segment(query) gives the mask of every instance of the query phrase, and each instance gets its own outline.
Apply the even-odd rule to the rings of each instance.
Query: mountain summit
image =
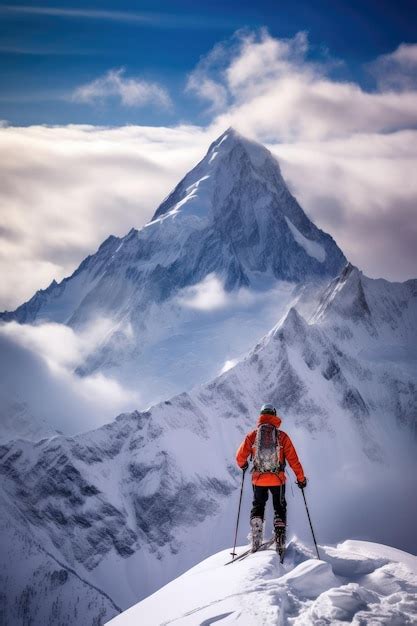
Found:
[[[265,147],[242,136],[230,127],[210,147],[202,161],[185,176],[157,210],[152,223],[159,223],[165,219],[179,219],[184,222],[191,220],[205,230],[204,263],[200,263],[203,258],[199,257],[193,271],[197,276],[207,268],[220,273],[227,289],[256,283],[256,273],[266,274],[272,278],[296,281],[315,275],[335,275],[346,259],[330,237],[318,229],[308,218],[288,189],[282,177],[278,162]]]
[[[227,129],[210,147],[206,155],[179,183],[157,209],[152,220],[140,230],[133,229],[123,238],[110,236],[93,255],[86,258],[73,275],[38,292],[14,312],[1,314],[0,319],[28,323],[50,321],[66,324],[77,330],[95,322],[97,318],[111,319],[111,328],[103,344],[83,363],[79,364],[79,372],[84,374],[104,367],[113,369],[124,382],[129,378],[125,368],[121,376],[116,371],[124,362],[135,363],[135,385],[139,373],[142,381],[147,377],[163,396],[204,381],[216,374],[225,361],[245,352],[274,324],[283,311],[279,309],[292,295],[291,287],[314,280],[327,280],[336,276],[346,262],[344,255],[330,236],[319,229],[311,222],[285,184],[275,157],[263,146],[242,136],[233,129]],[[212,324],[208,329],[207,311],[224,310],[223,318],[241,320],[249,304],[283,283],[287,285],[284,295],[274,295],[275,309],[264,315],[261,302],[250,319],[244,341],[239,325],[229,323],[227,329]],[[204,342],[209,334],[219,338],[217,348],[211,343],[208,351],[213,357],[204,360],[205,366],[194,360],[206,347]],[[167,388],[159,389],[162,362],[164,366],[164,385],[169,378],[166,358],[173,358],[174,371]],[[145,400],[154,401],[158,398],[152,392]],[[179,337],[177,344],[171,336]],[[177,368],[180,360],[184,368]]]
[[[227,291],[256,283],[260,273],[271,280],[278,279],[297,282],[316,276],[335,276],[347,260],[331,237],[316,227],[308,218],[285,184],[277,161],[265,147],[242,136],[230,127],[210,147],[204,158],[179,183],[157,209],[151,222],[139,230],[133,229],[123,238],[110,236],[95,254],[86,258],[72,276],[58,284],[54,280],[46,290],[38,291],[33,298],[11,313],[3,313],[1,318],[29,322],[41,319],[53,320],[74,326],[97,312],[126,313],[136,311],[155,301],[163,302],[180,289],[197,283],[213,272],[221,278]]]

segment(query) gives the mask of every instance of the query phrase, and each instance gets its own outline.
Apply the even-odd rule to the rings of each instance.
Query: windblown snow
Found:
[[[286,221],[291,232],[296,242],[312,257],[323,263],[325,259],[326,254],[324,249],[321,245],[314,241],[306,238],[292,223],[286,216]]]
[[[207,559],[141,602],[109,622],[113,626],[136,626],[141,623],[150,626],[167,626],[174,623],[180,626],[207,626],[214,623],[244,626],[268,626],[285,624],[299,626],[350,624],[358,626],[368,624],[391,625],[417,624],[417,557],[380,544],[349,540],[335,546],[320,546],[321,560],[317,560],[302,543],[294,540],[289,545],[285,561],[281,566],[273,548],[250,555],[244,560],[225,566],[230,557],[230,550],[223,551]]]

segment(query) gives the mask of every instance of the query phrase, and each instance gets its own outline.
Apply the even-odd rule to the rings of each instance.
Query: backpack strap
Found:
[[[286,461],[283,446],[280,440],[281,431],[277,428],[276,427],[277,432],[278,452],[279,468],[278,473],[283,472],[285,472],[286,465]],[[283,453],[283,460],[281,463],[280,459],[281,453],[281,449]]]

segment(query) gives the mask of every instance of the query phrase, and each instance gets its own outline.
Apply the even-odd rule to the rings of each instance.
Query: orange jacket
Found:
[[[289,436],[284,432],[279,430],[280,456],[280,462],[283,463],[287,460],[298,481],[303,481],[305,477],[303,469],[291,440]],[[236,461],[241,469],[247,461],[250,454],[254,455],[255,451],[254,447],[257,430],[257,428],[248,434],[238,449],[236,456]],[[252,484],[260,486],[278,486],[282,484],[286,481],[285,472],[276,473],[261,473],[254,471],[252,475]],[[263,423],[269,423],[279,428],[281,424],[281,419],[277,416],[267,414],[263,414],[259,417],[257,426]]]

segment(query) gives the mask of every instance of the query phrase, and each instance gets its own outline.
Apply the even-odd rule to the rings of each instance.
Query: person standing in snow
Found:
[[[252,550],[256,551],[262,543],[264,512],[270,490],[272,494],[274,510],[274,531],[277,548],[281,555],[285,547],[286,517],[285,483],[285,465],[287,460],[297,479],[297,485],[302,489],[306,488],[307,481],[302,466],[289,436],[279,429],[281,424],[281,418],[277,416],[275,407],[268,402],[262,406],[256,429],[250,432],[240,446],[236,455],[236,461],[239,467],[245,472],[248,467],[248,456],[253,460],[252,478],[253,490],[253,500],[250,518],[250,523],[252,531]]]

